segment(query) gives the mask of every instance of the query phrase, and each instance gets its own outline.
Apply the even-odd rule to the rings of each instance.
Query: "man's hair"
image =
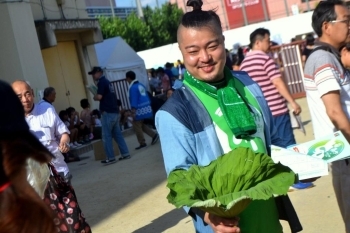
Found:
[[[320,1],[316,8],[314,10],[312,16],[312,27],[315,32],[318,36],[319,37],[321,37],[323,33],[322,30],[322,26],[324,22],[329,22],[337,19],[337,15],[335,11],[335,7],[336,5],[341,6],[345,6],[344,2],[339,0],[329,0],[327,1]]]
[[[44,89],[44,98],[47,98],[50,94],[54,92],[56,90],[52,87],[48,87]]]
[[[308,34],[306,37],[306,45],[314,45],[315,38],[314,38],[313,34]]]
[[[68,113],[66,112],[68,111],[62,110],[59,112],[59,116],[62,121],[64,121],[64,116],[66,116],[67,115],[68,117]]]
[[[126,77],[132,79],[130,80],[135,80],[136,79],[136,75],[133,71],[129,71],[126,73]]]
[[[218,33],[222,34],[222,30],[221,23],[219,16],[216,14],[214,10],[204,11],[203,12],[201,8],[203,4],[202,0],[188,0],[187,2],[187,6],[192,7],[193,11],[188,12],[183,15],[180,24],[181,25],[186,28],[196,28],[209,27],[213,30],[214,30]]]
[[[259,40],[259,41],[263,40],[266,34],[269,35],[270,35],[270,31],[267,29],[263,28],[259,28],[255,30],[250,34],[250,42],[249,47],[252,48],[253,48],[254,44]]]
[[[75,110],[73,107],[70,107],[66,109],[66,111],[69,117],[71,117],[71,114],[76,111]]]
[[[89,105],[88,99],[82,99],[80,102],[80,106],[84,109],[90,106]]]

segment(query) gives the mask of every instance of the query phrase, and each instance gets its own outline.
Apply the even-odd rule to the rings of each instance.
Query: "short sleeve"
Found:
[[[268,58],[265,63],[264,66],[264,68],[270,80],[281,77],[281,74],[278,66],[274,61],[272,58]]]
[[[105,91],[107,84],[105,81],[106,80],[100,80],[97,85],[98,88],[97,93],[98,94],[103,96],[105,93]]]
[[[341,65],[334,55],[328,52],[319,50],[319,51],[312,53],[309,58],[313,60],[315,69],[313,74],[314,82],[321,97],[331,91],[341,90],[339,82],[344,78],[343,73],[343,69]]]

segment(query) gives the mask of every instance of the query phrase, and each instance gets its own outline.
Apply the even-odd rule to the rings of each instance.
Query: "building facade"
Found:
[[[219,15],[222,25],[223,30],[228,30],[244,26],[251,24],[285,17],[313,10],[316,7],[317,1],[313,0],[312,1],[302,0],[243,0],[244,6],[242,4],[242,0],[206,0],[203,6],[203,10],[214,10]],[[186,6],[186,0],[171,0],[171,3],[176,4],[186,12],[191,9]]]
[[[87,10],[86,8],[87,13],[90,18],[96,18],[97,16],[112,17],[113,15],[111,7],[91,6],[87,6]],[[114,7],[114,15],[122,19],[126,19],[128,15],[129,15],[132,13],[137,13],[137,11],[136,7]]]
[[[54,104],[57,111],[64,109],[71,106],[80,111],[80,100],[84,98],[89,98],[93,106],[94,102],[86,88],[86,85],[92,83],[92,79],[87,74],[91,67],[97,64],[96,54],[92,46],[87,46],[103,41],[101,30],[97,19],[89,19],[87,14],[84,0],[50,0],[10,1],[10,0],[0,4],[0,13],[1,17],[0,24],[2,31],[0,34],[0,49],[3,53],[0,57],[0,69],[3,74],[2,79],[8,82],[12,82],[19,79],[29,81],[33,89],[37,101],[39,101],[45,88],[52,85],[56,90],[56,100]]]

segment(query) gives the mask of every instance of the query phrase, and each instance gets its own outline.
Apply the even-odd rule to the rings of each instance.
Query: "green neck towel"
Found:
[[[224,71],[224,75],[227,82],[226,86],[218,89],[214,86],[199,80],[192,76],[189,72],[185,72],[184,79],[192,86],[203,92],[208,95],[218,100],[218,103],[220,107],[224,117],[229,127],[232,131],[236,138],[246,138],[250,135],[256,133],[256,125],[253,117],[250,112],[248,107],[237,91],[234,84],[234,77],[229,69],[225,67]]]

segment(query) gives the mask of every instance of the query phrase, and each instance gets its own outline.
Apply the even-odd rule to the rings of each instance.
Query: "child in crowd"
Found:
[[[102,137],[102,124],[100,118],[101,120],[101,115],[99,111],[99,110],[96,109],[92,111],[92,116],[94,120],[94,123],[95,121],[93,132],[95,140],[96,139],[101,139]]]
[[[122,114],[120,121],[121,125],[124,128],[122,129],[127,129],[132,127],[132,125],[133,119],[132,114],[130,109],[126,109],[128,110],[125,110]]]
[[[70,127],[73,128],[77,128],[78,130],[79,143],[86,143],[90,141],[89,139],[89,135],[90,131],[86,125],[80,120],[79,113],[72,107],[70,107],[66,109],[69,119]]]
[[[78,129],[70,127],[70,121],[69,123],[68,113],[64,110],[63,110],[59,112],[59,116],[62,121],[67,127],[70,131],[70,148],[75,148],[79,146],[81,146],[82,145],[77,142],[78,140]]]
[[[88,101],[88,99],[82,99],[80,102],[80,104],[83,109],[80,114],[80,118],[85,125],[90,129],[89,140],[92,140],[94,137],[93,133],[95,122],[94,115],[92,115],[92,111],[90,109],[90,105]]]
[[[95,121],[95,127],[102,127],[102,124],[100,118],[101,118],[101,114],[100,114],[99,110],[96,109],[92,111],[92,116],[94,117]]]

